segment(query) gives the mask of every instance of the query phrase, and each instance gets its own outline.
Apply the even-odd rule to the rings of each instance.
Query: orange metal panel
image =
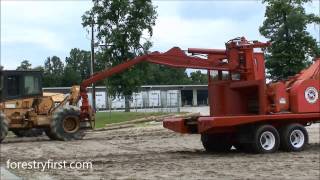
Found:
[[[183,118],[168,118],[163,121],[163,127],[164,127],[173,131],[181,133],[188,133],[188,130],[186,124],[185,126],[185,122]]]
[[[286,121],[286,120],[290,121],[295,120],[303,122],[305,122],[320,121],[320,113],[306,113],[302,114],[283,114],[261,115],[251,115],[235,116],[213,117],[199,117],[198,120],[198,132],[201,133],[209,130],[213,128],[222,127],[232,127],[251,123],[255,123],[265,121],[270,121],[274,120],[281,121]]]
[[[268,106],[269,104],[268,111],[271,112],[276,113],[289,110],[289,103],[290,103],[288,94],[286,88],[285,84],[282,82],[276,82],[278,83],[273,83],[268,85],[267,89],[267,93],[269,98],[268,100],[269,100]]]
[[[316,112],[320,112],[320,84],[319,80],[311,79],[307,79],[309,80],[300,80],[294,83],[291,89],[290,90],[290,108],[292,112],[297,113]]]

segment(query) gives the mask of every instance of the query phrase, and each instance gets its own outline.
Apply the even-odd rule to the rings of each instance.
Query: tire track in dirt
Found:
[[[320,175],[320,157],[319,126],[310,127],[309,130],[311,143],[304,152],[296,153],[289,153],[280,151],[274,154],[258,155],[233,151],[229,153],[217,154],[211,154],[204,152],[199,135],[182,135],[171,132],[158,125],[152,126],[96,132],[89,132],[84,140],[67,142],[55,141],[49,141],[46,137],[36,138],[24,138],[20,139],[13,137],[8,138],[1,146],[1,163],[3,166],[7,159],[11,159],[15,161],[47,161],[49,158],[57,161],[65,160],[69,162],[74,161],[93,161],[93,169],[89,170],[74,170],[70,169],[56,170],[50,170],[43,172],[35,170],[13,171],[19,175],[31,179],[135,179],[291,179],[319,179]]]

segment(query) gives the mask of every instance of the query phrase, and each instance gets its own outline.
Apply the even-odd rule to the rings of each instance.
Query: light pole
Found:
[[[95,62],[94,45],[94,16],[92,15],[91,32],[91,76],[93,75],[95,70],[94,65],[95,67]],[[96,94],[95,88],[95,84],[93,82],[92,84],[92,106],[95,111],[96,109],[96,98],[95,94]]]

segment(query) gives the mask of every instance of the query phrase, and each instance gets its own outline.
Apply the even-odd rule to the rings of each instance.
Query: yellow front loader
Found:
[[[11,131],[18,136],[35,136],[40,135],[44,132],[50,139],[59,140],[65,140],[82,139],[84,136],[84,130],[92,127],[93,123],[80,120],[80,110],[77,105],[79,100],[79,94],[80,90],[79,86],[72,87],[69,95],[67,95],[56,93],[42,93],[42,73],[39,71],[0,71],[0,142],[6,137],[9,131]]]

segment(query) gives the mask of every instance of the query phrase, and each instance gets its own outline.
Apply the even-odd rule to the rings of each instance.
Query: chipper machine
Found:
[[[266,84],[264,54],[255,50],[271,45],[268,43],[264,43],[256,41],[248,41],[243,37],[230,40],[225,44],[227,49],[200,49],[192,48],[188,49],[189,56],[177,46],[164,53],[155,52],[145,55],[137,57],[124,63],[94,75],[90,78],[84,81],[80,87],[82,100],[82,111],[87,113],[89,106],[85,87],[97,81],[123,71],[140,62],[149,62],[177,68],[184,68],[203,69],[208,71],[208,90],[210,110],[210,116],[203,116],[188,118],[187,119],[181,118],[165,119],[163,123],[164,127],[179,133],[184,133],[201,134],[201,140],[204,147],[207,151],[219,152],[228,151],[233,147],[237,149],[259,153],[270,153],[274,152],[280,148],[286,151],[299,151],[303,150],[308,142],[308,134],[305,127],[313,123],[320,122],[320,102],[319,98],[320,84],[320,59],[315,59],[312,65],[295,76],[291,77],[287,80]]]
[[[248,41],[243,37],[230,40],[225,44],[227,49],[205,49],[189,48],[187,54],[179,48],[175,47],[164,53],[155,52],[137,57],[106,70],[93,75],[78,86],[72,87],[70,94],[62,101],[55,104],[51,96],[46,97],[38,93],[33,96],[25,89],[21,91],[23,95],[8,99],[6,91],[10,91],[5,86],[8,81],[5,77],[1,82],[1,98],[0,113],[1,132],[0,141],[5,137],[7,130],[23,128],[41,127],[45,129],[48,136],[53,139],[64,140],[81,139],[85,128],[92,128],[94,124],[94,113],[88,102],[87,87],[91,84],[121,72],[141,62],[148,62],[178,68],[190,68],[208,70],[208,90],[210,110],[210,116],[203,116],[188,118],[166,118],[163,123],[164,127],[179,133],[201,134],[201,140],[204,147],[207,151],[220,152],[228,151],[233,147],[237,149],[259,153],[271,153],[276,151],[280,148],[286,151],[302,151],[308,142],[308,134],[305,127],[313,123],[320,122],[320,102],[319,98],[320,84],[320,59],[315,59],[312,65],[295,76],[283,81],[273,82],[266,84],[264,54],[255,50],[266,47],[271,44],[254,41]],[[80,98],[82,103],[79,110],[76,106]],[[19,85],[23,88],[23,77]]]

